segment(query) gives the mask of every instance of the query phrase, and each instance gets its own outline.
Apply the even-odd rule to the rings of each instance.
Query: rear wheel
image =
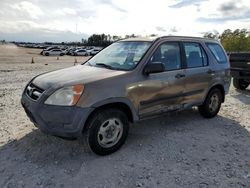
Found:
[[[100,111],[93,115],[91,119],[87,125],[88,129],[87,130],[87,141],[90,148],[93,152],[99,155],[107,155],[112,153],[118,150],[124,143],[127,137],[129,129],[129,122],[127,117],[125,113],[122,111],[118,109],[107,109]]]
[[[45,56],[49,56],[49,53],[45,53]]]
[[[250,84],[241,79],[234,78],[233,80],[233,84],[236,89],[245,90],[249,85]]]
[[[220,89],[214,88],[208,94],[203,104],[200,106],[198,108],[201,115],[206,118],[210,118],[215,117],[218,113],[220,109],[222,101],[222,93]]]

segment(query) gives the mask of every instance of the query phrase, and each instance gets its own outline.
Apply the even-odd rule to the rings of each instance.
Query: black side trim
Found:
[[[158,98],[145,101],[141,101],[140,104],[141,106],[145,106],[153,103],[158,104],[159,102],[159,105],[162,101],[169,100],[181,97],[184,97],[197,94],[201,93],[205,90],[201,89],[200,90],[196,90],[184,93],[180,93],[172,96],[164,97],[160,97]]]
[[[184,93],[183,97],[184,96],[188,96],[198,94],[203,92],[205,90],[201,89],[200,90],[196,90]]]
[[[181,93],[179,94],[177,94],[172,96],[164,97],[160,97],[155,99],[151,99],[146,101],[141,101],[140,104],[141,106],[148,105],[154,103],[161,103],[161,101],[170,100],[171,99],[178,98],[184,95]]]

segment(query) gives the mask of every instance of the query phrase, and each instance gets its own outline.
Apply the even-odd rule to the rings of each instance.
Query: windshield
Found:
[[[87,63],[92,66],[98,66],[112,69],[121,70],[130,70],[134,68],[138,63],[149,47],[151,43],[152,42],[132,41],[120,41],[122,42],[118,42],[114,43],[108,47],[103,50],[95,56],[88,61]]]

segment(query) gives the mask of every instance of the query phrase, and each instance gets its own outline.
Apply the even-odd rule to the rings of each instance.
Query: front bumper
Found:
[[[80,136],[82,132],[85,123],[89,115],[93,110],[93,108],[83,108],[75,106],[72,107],[64,106],[45,105],[42,100],[33,101],[24,91],[22,96],[21,103],[27,115],[34,124],[37,127],[43,132],[48,134],[65,137],[72,138]]]

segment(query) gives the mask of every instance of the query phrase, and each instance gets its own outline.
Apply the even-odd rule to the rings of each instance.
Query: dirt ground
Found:
[[[212,119],[203,119],[195,109],[184,111],[145,121],[131,125],[130,133],[124,146],[117,152],[111,155],[103,157],[98,156],[89,151],[85,145],[76,140],[71,141],[43,134],[37,129],[33,125],[26,116],[20,104],[21,93],[27,82],[34,76],[40,73],[65,67],[73,66],[76,57],[65,56],[61,57],[45,57],[38,55],[41,50],[20,48],[13,45],[0,45],[0,187],[11,187],[15,188],[22,187],[112,187],[183,187],[250,187],[250,88],[244,92],[235,90],[232,86],[218,116]],[[78,62],[86,61],[86,57],[77,57]],[[34,64],[29,63],[34,56]]]

